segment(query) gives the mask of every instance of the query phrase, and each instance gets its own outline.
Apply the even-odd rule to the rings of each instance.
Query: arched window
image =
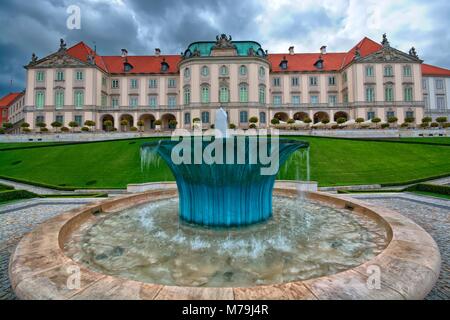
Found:
[[[241,76],[246,76],[247,74],[247,67],[245,65],[241,65],[243,66],[240,66],[239,72]]]
[[[185,105],[189,105],[191,101],[191,92],[190,87],[185,87],[184,90],[184,103]]]
[[[221,103],[228,103],[229,101],[229,91],[228,87],[221,87],[220,90],[220,99],[219,99]]]
[[[248,123],[248,112],[246,111],[241,111],[240,114],[240,123]]]
[[[190,112],[189,114],[188,112],[184,114],[184,124],[186,125],[190,125],[191,121],[191,117]]]
[[[201,119],[202,123],[209,123],[210,121],[210,113],[206,111],[205,111],[201,113]]]
[[[266,102],[266,90],[265,86],[261,86],[263,85],[259,86],[259,103],[261,104],[265,104]]]
[[[222,66],[220,69],[220,75],[223,76],[227,76],[228,74],[228,68],[226,66]]]
[[[240,101],[241,103],[245,103],[248,102],[248,86],[245,84],[241,84],[239,89],[240,95]]]
[[[184,77],[186,78],[190,78],[190,69],[188,68],[187,67],[184,71]]]
[[[265,71],[264,67],[260,67],[259,70],[259,77],[261,78],[265,77]]]
[[[210,76],[209,75],[209,68],[207,66],[203,66],[201,71],[201,75],[204,77]]]
[[[209,87],[205,85],[201,87],[201,102],[204,103],[209,103],[210,101],[210,94]]]
[[[260,112],[259,115],[259,120],[261,124],[266,124],[266,113],[264,112]]]

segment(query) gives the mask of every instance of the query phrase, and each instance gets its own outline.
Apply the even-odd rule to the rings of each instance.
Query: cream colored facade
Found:
[[[401,52],[385,44],[381,49],[362,57],[355,53],[350,62],[338,70],[329,70],[322,68],[307,71],[290,68],[289,62],[302,58],[292,53],[286,55],[287,69],[275,66],[276,60],[265,53],[239,54],[240,46],[247,45],[218,37],[217,43],[212,45],[211,54],[205,56],[197,52],[179,57],[175,72],[160,70],[144,73],[122,71],[112,72],[103,69],[97,64],[72,57],[65,48],[46,58],[32,61],[27,67],[27,87],[23,112],[25,121],[34,129],[38,122],[45,122],[48,128],[53,121],[60,121],[65,127],[75,120],[81,128],[86,120],[96,121],[96,130],[105,130],[105,120],[110,120],[118,130],[127,130],[142,120],[146,131],[154,129],[156,120],[161,120],[163,129],[169,129],[172,120],[176,120],[178,128],[191,128],[194,118],[201,119],[204,127],[208,128],[214,124],[214,113],[217,108],[222,107],[228,112],[230,122],[241,128],[248,128],[250,117],[258,117],[258,127],[267,127],[274,116],[284,122],[289,119],[302,120],[307,116],[315,122],[328,118],[331,122],[343,116],[349,120],[359,118],[367,120],[378,116],[383,122],[394,115],[400,124],[412,116],[419,124],[424,115],[424,96],[422,82],[421,61],[416,56]],[[148,56],[149,61],[161,60],[163,56]],[[327,65],[327,52],[319,55]],[[123,119],[128,120],[128,126],[120,126]],[[116,57],[128,62],[128,56]],[[196,48],[200,48],[205,43],[199,43]]]

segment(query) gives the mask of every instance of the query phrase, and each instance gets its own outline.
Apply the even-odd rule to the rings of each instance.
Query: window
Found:
[[[64,116],[60,115],[56,115],[55,120],[55,121],[60,123],[64,125]]]
[[[210,113],[206,111],[205,111],[201,113],[201,119],[202,123],[209,123],[210,121]]]
[[[201,71],[201,75],[204,77],[210,76],[209,75],[209,68],[207,66],[203,66]]]
[[[375,118],[375,112],[371,111],[367,112],[367,120],[373,120],[371,119]]]
[[[185,105],[189,105],[191,100],[191,91],[189,87],[186,87],[184,90],[184,103]]]
[[[221,87],[220,90],[220,99],[219,99],[221,103],[228,103],[229,101],[229,91],[227,87]]]
[[[176,107],[177,103],[176,96],[172,95],[169,95],[168,98],[168,106],[171,107]]]
[[[130,99],[130,107],[137,107],[138,105],[138,97],[134,96],[131,96]]]
[[[158,106],[157,97],[156,95],[153,95],[149,96],[149,106],[153,108],[156,108]]]
[[[102,107],[106,107],[107,105],[107,96],[106,94],[102,94],[101,99],[101,105]]]
[[[299,85],[299,78],[297,77],[292,77],[291,80],[291,85],[294,87],[298,87]]]
[[[36,72],[36,81],[39,82],[43,82],[45,79],[45,72],[43,71],[40,71]]]
[[[316,95],[311,95],[310,98],[311,104],[318,104],[319,102],[319,97]]]
[[[240,123],[248,123],[248,112],[246,111],[240,111]]]
[[[428,94],[424,94],[423,96],[424,98],[423,97],[425,104],[425,106],[428,110],[430,106],[429,103],[429,98]]]
[[[386,114],[386,119],[389,119],[395,117],[395,112],[393,111],[387,111]]]
[[[406,77],[411,77],[412,75],[412,71],[411,66],[407,65],[409,66],[403,66],[403,76]]]
[[[83,71],[76,71],[76,80],[79,81],[83,81],[84,75],[83,76]]]
[[[83,125],[83,121],[82,121],[83,119],[81,115],[75,115],[74,119],[74,123],[75,121],[78,125],[78,127],[81,127]]]
[[[45,123],[45,119],[44,116],[36,116],[36,124]]]
[[[414,112],[412,111],[406,111],[405,116],[405,118],[414,118]]]
[[[385,66],[384,69],[384,76],[387,77],[392,77],[393,75],[393,70],[392,66]]]
[[[222,66],[220,69],[220,75],[223,76],[227,76],[228,74],[228,68],[226,66]]]
[[[62,71],[57,71],[56,76],[56,81],[64,81],[64,72]]]
[[[75,91],[74,98],[74,102],[75,108],[82,108],[84,105],[84,92],[82,91]]]
[[[280,87],[280,78],[273,78],[273,83],[274,87]]]
[[[366,66],[366,77],[374,77],[374,67],[372,66]]]
[[[392,86],[387,86],[385,89],[385,100],[386,102],[390,102],[394,101],[394,90]]]
[[[375,98],[375,89],[373,87],[369,87],[367,88],[366,89],[366,102],[374,102]]]
[[[117,79],[113,79],[111,82],[111,87],[114,89],[118,89],[119,87],[119,80]]]
[[[133,89],[138,89],[138,79],[131,79],[130,82],[130,88]]]
[[[328,82],[329,86],[334,86],[336,85],[336,81],[335,76],[329,76],[328,78]]]
[[[259,120],[261,124],[266,124],[266,113],[264,112],[260,112],[259,115]]]
[[[343,82],[346,83],[348,79],[347,72],[344,72],[342,76]]]
[[[446,108],[445,100],[445,96],[437,96],[436,101],[436,106],[438,110],[445,110]]]
[[[37,109],[43,109],[45,104],[45,93],[42,91],[38,91],[36,92],[35,101],[35,105]]]
[[[259,76],[260,78],[264,78],[265,76],[265,71],[264,67],[260,67],[259,70]]]
[[[107,84],[107,78],[106,77],[102,77],[102,86],[106,86]]]
[[[239,72],[240,76],[246,76],[247,74],[247,67],[243,65],[241,67],[240,65]]]
[[[444,84],[442,79],[436,79],[435,82],[435,86],[437,90],[443,90],[444,88]]]
[[[156,88],[158,87],[158,83],[157,79],[150,79],[149,82],[149,88]]]
[[[292,104],[297,105],[301,104],[300,103],[300,96],[298,95],[293,95],[292,98]]]
[[[184,71],[184,77],[186,78],[190,78],[190,69],[188,68],[187,67]]]
[[[348,93],[344,93],[343,96],[343,101],[344,103],[348,103],[349,101],[349,97]]]
[[[201,91],[201,102],[204,103],[209,103],[210,101],[210,94],[209,87],[207,86],[202,86]]]
[[[311,77],[310,76],[309,81],[310,86],[317,86],[318,82],[318,81],[317,77]]]
[[[113,108],[118,108],[119,106],[119,97],[112,97],[111,100],[111,104]]]
[[[259,103],[261,104],[265,104],[266,102],[266,90],[264,86],[259,86]]]
[[[184,124],[186,125],[190,125],[191,123],[191,117],[190,113],[185,113],[184,116]]]
[[[281,105],[282,103],[282,99],[281,95],[274,95],[273,98],[273,104],[276,105]]]
[[[176,88],[176,79],[171,78],[171,79],[168,80],[168,88]]]
[[[239,89],[240,95],[240,102],[243,103],[244,103],[248,102],[248,86],[246,84],[242,84]]]
[[[55,105],[56,109],[60,109],[63,108],[64,104],[64,91],[56,91],[55,96]]]
[[[404,90],[404,101],[407,102],[411,102],[413,99],[413,88],[411,87],[405,87]]]
[[[337,96],[335,95],[329,95],[328,97],[328,101],[330,105],[335,105],[337,102]]]

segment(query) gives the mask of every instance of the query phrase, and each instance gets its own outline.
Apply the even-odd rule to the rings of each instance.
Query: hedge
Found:
[[[409,181],[399,182],[395,183],[391,183],[381,184],[381,187],[388,187],[405,186],[413,184],[418,184],[423,182],[427,182],[427,181],[440,179],[450,177],[450,173],[448,173],[444,174],[430,177],[423,178],[421,179],[417,179]]]
[[[0,191],[5,191],[14,190],[14,187],[13,187],[6,185],[0,184]]]
[[[10,191],[6,191],[0,192],[0,203],[10,201],[24,199],[29,199],[38,197],[39,196],[31,192],[23,190],[8,190]]]
[[[441,185],[425,184],[417,184],[406,189],[406,191],[417,191],[428,192],[445,195],[450,195],[450,186]]]

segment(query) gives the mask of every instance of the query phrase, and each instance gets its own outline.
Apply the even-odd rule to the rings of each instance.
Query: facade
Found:
[[[4,123],[11,123],[13,124],[19,121],[20,115],[22,115],[23,120],[23,112],[25,100],[24,98],[25,96],[23,92],[21,93],[11,93],[7,95],[0,99],[0,127],[2,127]]]
[[[88,119],[96,122],[97,130],[106,130],[105,121],[110,120],[118,130],[126,130],[142,121],[146,130],[154,130],[156,120],[161,120],[163,128],[191,128],[194,119],[200,119],[205,129],[213,125],[215,109],[222,107],[227,111],[230,123],[242,128],[248,128],[250,117],[259,118],[259,127],[269,126],[271,119],[276,118],[282,121],[312,119],[314,123],[326,119],[333,121],[339,118],[369,120],[378,116],[383,122],[395,115],[401,124],[408,118],[413,118],[419,123],[431,106],[426,107],[423,94],[433,94],[422,87],[427,80],[434,77],[436,70],[430,70],[423,79],[424,66],[413,48],[407,54],[391,47],[385,35],[381,44],[365,38],[348,52],[328,53],[325,46],[317,53],[295,53],[292,46],[287,54],[268,54],[259,43],[252,41],[233,41],[231,36],[221,35],[213,41],[191,43],[182,55],[162,55],[158,48],[153,56],[130,56],[124,48],[120,56],[101,56],[82,42],[68,49],[62,39],[58,52],[39,60],[34,54],[30,63],[25,67],[27,71],[27,87],[23,112],[25,120],[35,129],[40,121],[49,125],[56,120],[66,126],[75,120],[81,128]]]
[[[440,68],[425,64],[422,65],[423,83],[423,88],[425,108],[425,113],[434,119],[438,117],[446,117],[450,120],[450,70]]]

